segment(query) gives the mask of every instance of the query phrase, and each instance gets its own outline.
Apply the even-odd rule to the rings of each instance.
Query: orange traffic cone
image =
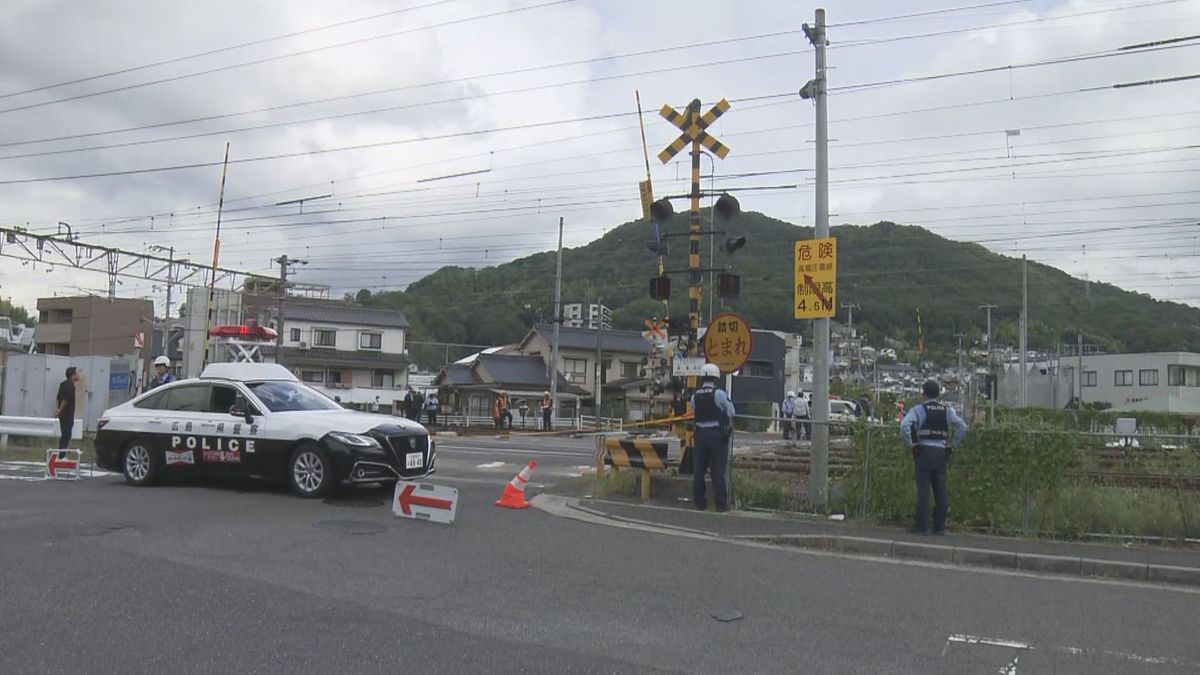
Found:
[[[530,507],[530,503],[525,500],[524,491],[533,470],[536,466],[536,461],[531,461],[523,470],[514,477],[506,487],[500,499],[494,502],[494,506],[513,509],[524,509]]]

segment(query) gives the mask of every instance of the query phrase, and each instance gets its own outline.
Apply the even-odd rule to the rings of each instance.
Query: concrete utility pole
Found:
[[[289,258],[286,254],[273,260],[280,265],[279,286],[279,291],[277,323],[276,354],[276,363],[283,363],[282,354],[284,336],[284,315],[287,293],[288,277],[292,267],[298,264],[307,264],[307,261]]]
[[[830,319],[824,318],[814,320],[814,389],[812,406],[813,428],[808,498],[813,507],[822,508],[827,502],[829,393],[830,386],[829,371]],[[827,109],[826,46],[825,9],[818,8],[815,12],[815,25],[807,34],[815,49],[814,97],[816,109],[816,167],[815,224],[814,239],[829,237],[829,203],[828,120]]]
[[[1027,266],[1027,256],[1023,254],[1022,259],[1023,278],[1022,283],[1022,307],[1020,321],[1020,353],[1019,362],[1021,370],[1020,377],[1020,384],[1019,407],[1027,407],[1027,369],[1028,338],[1027,334],[1028,326]]]
[[[554,317],[552,351],[549,373],[551,398],[551,405],[557,411],[557,400],[558,386],[557,369],[559,357],[559,345],[561,317],[562,265],[562,250],[564,219],[560,217],[557,254],[554,305],[553,315]]]
[[[853,313],[855,309],[862,309],[858,304],[850,303],[841,303],[841,308],[848,310],[848,328],[850,336],[850,369],[847,370],[853,370],[854,362],[854,358],[857,351],[858,342],[855,336],[854,331]],[[861,369],[861,357],[859,361]]]
[[[996,377],[994,353],[992,339],[992,331],[991,314],[993,309],[1000,309],[997,305],[991,304],[979,306],[979,309],[985,310],[987,314],[988,371],[992,378],[992,382],[997,382]],[[995,398],[998,391],[998,382],[994,391],[989,387],[988,397],[989,401],[990,413],[989,420],[994,423],[995,419]]]
[[[1077,332],[1077,352],[1078,364],[1076,378],[1078,385],[1077,409],[1082,409],[1083,403],[1082,399],[1083,377],[1083,339],[1082,332]]]
[[[597,361],[595,391],[595,400],[597,424],[599,424],[602,388],[602,383],[604,375],[604,370],[602,354],[603,327],[602,314],[602,303],[599,296],[596,301],[597,309],[596,325],[597,329]]]
[[[959,384],[959,405],[961,410],[966,414],[966,400],[965,381],[963,369],[963,339],[966,337],[964,333],[956,333],[957,343],[957,376]]]

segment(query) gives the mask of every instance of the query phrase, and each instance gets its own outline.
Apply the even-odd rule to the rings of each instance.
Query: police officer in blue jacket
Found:
[[[693,502],[697,510],[705,510],[707,506],[705,475],[711,467],[716,510],[721,513],[728,510],[729,485],[728,472],[730,457],[730,440],[735,409],[726,392],[716,387],[721,374],[717,365],[709,363],[702,367],[699,387],[693,395],[691,401],[694,418],[695,436],[693,451]]]
[[[946,486],[949,454],[961,441],[967,432],[967,425],[952,408],[937,400],[941,392],[939,384],[931,378],[924,383],[923,390],[926,400],[908,411],[901,423],[901,439],[911,451],[914,457],[917,494],[917,503],[914,532],[926,535],[930,530],[929,514],[931,490],[934,499],[932,532],[936,535],[944,534],[948,505]],[[949,435],[950,427],[954,428],[953,436]]]

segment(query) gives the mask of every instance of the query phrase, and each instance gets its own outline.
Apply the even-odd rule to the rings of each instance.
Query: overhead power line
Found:
[[[183,80],[214,73],[223,72],[353,45],[455,25],[561,5],[573,2],[576,0],[553,0],[539,4],[516,7],[409,29],[283,54],[179,75],[46,101],[0,109],[0,114],[32,109],[114,93],[123,92],[155,85]]]
[[[826,28],[836,28],[878,23],[962,12],[971,10],[1023,4],[1028,4],[1034,0],[1001,0],[991,2],[904,14],[827,24]]]
[[[210,56],[277,41],[364,22],[376,19],[407,13],[460,1],[461,0],[439,0],[425,4],[407,7],[293,32],[200,52],[184,56],[170,58],[136,66],[129,67],[88,76],[4,94],[0,94],[0,100],[23,95],[135,72]]]

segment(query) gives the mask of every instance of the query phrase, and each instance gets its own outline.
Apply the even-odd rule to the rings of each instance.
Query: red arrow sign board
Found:
[[[80,450],[47,450],[46,478],[62,480],[78,480],[79,473]]]
[[[447,524],[453,523],[457,513],[458,492],[456,488],[430,484],[401,481],[397,484],[392,506],[394,515],[406,518],[424,520]]]

